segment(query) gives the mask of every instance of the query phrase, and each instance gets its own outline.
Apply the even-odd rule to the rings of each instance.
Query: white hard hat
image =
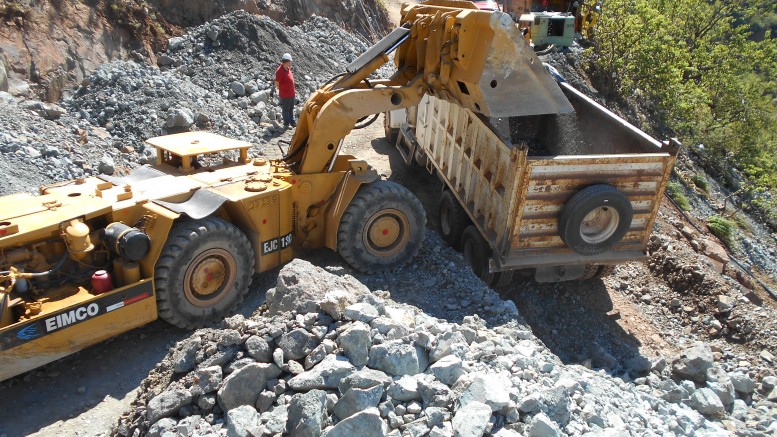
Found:
[[[288,61],[292,61],[292,57],[290,53],[284,53],[282,57],[282,61],[284,62]]]

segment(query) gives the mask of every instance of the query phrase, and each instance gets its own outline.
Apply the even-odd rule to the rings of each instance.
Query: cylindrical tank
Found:
[[[113,263],[113,276],[114,282],[117,287],[121,287],[127,284],[124,279],[123,268],[123,260],[120,258],[114,258]]]
[[[92,286],[92,290],[93,294],[100,294],[114,290],[111,277],[107,271],[103,270],[97,270],[92,276],[91,280]]]
[[[122,267],[123,274],[124,278],[124,285],[128,285],[133,284],[141,280],[141,274],[139,265],[137,262],[129,261],[124,261]]]
[[[107,226],[101,236],[102,240],[109,250],[122,257],[131,261],[137,261],[145,257],[150,248],[150,241],[149,236],[137,229],[115,221]]]

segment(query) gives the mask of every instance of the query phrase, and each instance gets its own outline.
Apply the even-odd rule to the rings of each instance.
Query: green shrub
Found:
[[[692,178],[693,183],[700,189],[704,191],[704,192],[708,192],[709,188],[709,184],[705,177],[704,176],[699,174],[695,174]]]
[[[717,215],[711,216],[707,219],[707,225],[711,232],[727,245],[726,246],[732,249],[734,245],[734,237],[736,229],[736,226],[734,222]]]
[[[682,184],[678,182],[667,182],[666,193],[677,203],[680,208],[686,211],[690,209],[690,203],[687,197],[685,196]]]

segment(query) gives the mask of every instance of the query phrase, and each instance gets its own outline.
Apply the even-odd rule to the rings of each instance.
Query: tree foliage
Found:
[[[688,145],[703,145],[712,158],[711,163],[729,162],[749,177],[754,193],[777,189],[777,41],[770,32],[775,14],[775,3],[758,0],[607,0],[597,27],[593,45],[587,52],[589,64],[603,92],[615,94],[637,104],[650,114],[663,134],[677,135]],[[770,198],[761,196],[761,202]]]

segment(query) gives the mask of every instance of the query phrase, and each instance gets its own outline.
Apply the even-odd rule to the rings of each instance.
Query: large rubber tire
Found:
[[[394,182],[381,180],[361,187],[345,211],[341,219],[338,231],[338,252],[354,268],[368,274],[392,271],[408,263],[417,253],[423,243],[426,221],[426,215],[421,203],[416,196],[404,187]]]
[[[233,225],[219,218],[209,217],[201,220],[187,221],[174,225],[155,267],[155,282],[159,316],[170,323],[185,329],[193,329],[222,318],[233,311],[246,295],[254,272],[254,251],[246,235]]]
[[[387,111],[384,115],[384,127],[385,137],[388,142],[392,145],[396,145],[399,132],[399,128],[392,128],[390,125],[390,115]]]
[[[582,255],[594,255],[605,252],[619,242],[630,228],[633,215],[633,210],[630,202],[626,196],[613,186],[602,184],[587,187],[572,196],[565,206],[559,218],[558,227],[561,239],[574,251]]]
[[[470,224],[470,220],[467,214],[451,191],[446,189],[442,193],[440,197],[439,213],[440,217],[440,232],[444,240],[452,247],[456,249],[460,248],[461,239],[465,228]]]
[[[473,225],[469,225],[464,230],[460,243],[464,259],[468,262],[476,276],[489,286],[494,285],[498,280],[500,275],[497,273],[490,273],[489,268],[488,261],[491,256],[491,250],[487,243],[483,238],[477,228]]]

